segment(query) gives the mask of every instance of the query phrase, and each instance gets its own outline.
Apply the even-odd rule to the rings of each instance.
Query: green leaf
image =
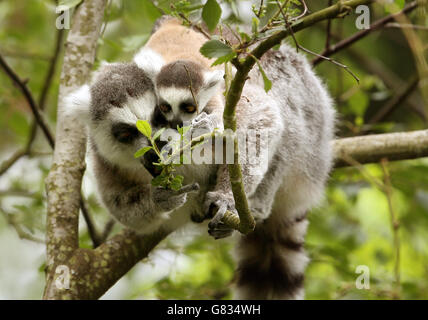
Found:
[[[259,23],[259,19],[255,17],[253,17],[252,20],[252,32],[257,35],[258,33]]]
[[[403,9],[405,5],[405,0],[395,0],[396,5],[401,9]]]
[[[144,147],[139,150],[134,154],[134,158],[138,158],[142,156],[147,152],[152,149],[154,148],[150,146],[146,147]]]
[[[236,52],[231,52],[231,53],[224,56],[220,57],[216,60],[215,61],[211,66],[214,66],[225,63],[230,61],[236,57]]]
[[[217,2],[216,0],[208,0],[204,6],[202,12],[202,17],[208,28],[211,32],[214,31],[220,19],[222,11],[220,6]]]
[[[181,136],[182,137],[186,134],[191,127],[192,126],[188,126],[182,127],[180,128],[177,124],[177,130]]]
[[[80,4],[83,0],[60,0],[58,6],[63,8],[60,9],[64,9],[67,10],[75,7]]]
[[[156,177],[152,179],[151,184],[154,186],[162,186],[166,187],[165,183],[166,184],[168,180],[166,176],[163,174],[161,174]]]
[[[205,42],[203,46],[200,49],[201,54],[209,58],[217,58],[225,56],[230,54],[234,52],[232,48],[224,43],[218,40],[210,40],[206,42]]]
[[[170,184],[170,188],[173,190],[178,191],[182,188],[182,182],[184,178],[184,177],[180,175],[176,175],[178,176],[175,176],[173,180],[172,180]]]
[[[272,86],[272,83],[270,79],[268,78],[259,61],[257,59],[257,64],[260,72],[262,76],[264,83],[264,90],[268,93]]]
[[[151,139],[151,135],[152,131],[150,124],[145,120],[138,120],[136,124],[138,130],[144,135],[148,138]]]
[[[165,131],[165,128],[161,128],[163,129],[158,130],[153,137],[153,141],[154,141],[159,138],[161,134]]]

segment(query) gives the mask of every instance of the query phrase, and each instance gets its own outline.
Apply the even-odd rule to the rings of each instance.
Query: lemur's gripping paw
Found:
[[[180,207],[185,204],[187,198],[187,194],[193,192],[198,192],[200,188],[198,183],[194,183],[187,185],[183,186],[179,191],[176,191],[159,187],[154,188],[152,192],[152,196],[153,202],[157,205],[162,209],[166,211],[171,211]]]
[[[216,127],[214,116],[210,115],[209,115],[205,112],[200,113],[195,119],[192,120],[191,125],[190,134],[191,132],[191,137],[194,138],[199,136],[213,131]]]
[[[227,210],[234,214],[239,215],[238,214],[235,208],[233,197],[227,196],[221,193],[213,191],[207,193],[206,198],[204,205],[205,212],[209,215],[216,211],[212,219],[208,225],[208,233],[216,239],[224,238],[229,236],[233,234],[234,229],[230,227],[226,226],[222,220]]]

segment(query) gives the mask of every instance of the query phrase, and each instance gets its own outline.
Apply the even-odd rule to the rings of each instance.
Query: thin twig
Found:
[[[388,23],[384,26],[387,28],[401,28],[399,29],[406,28],[410,28],[418,30],[423,30],[428,31],[428,27],[427,26],[419,25],[410,24],[392,23]]]
[[[14,59],[23,59],[36,60],[40,60],[46,62],[47,62],[51,61],[52,57],[45,55],[35,53],[31,53],[21,52],[17,50],[14,51],[3,48],[0,48],[0,53],[2,56]]]
[[[375,23],[371,24],[369,29],[362,30],[347,38],[334,45],[327,48],[316,58],[312,61],[312,65],[315,66],[322,62],[325,58],[334,54],[353,44],[359,40],[365,37],[375,31],[383,27],[388,23],[394,20],[398,16],[408,13],[415,9],[418,5],[418,1],[413,1],[405,6],[402,11],[387,16],[374,22]]]
[[[189,89],[190,91],[194,102],[197,110],[200,111],[199,108],[195,93],[194,92],[191,76],[189,71],[186,65],[183,65],[184,68],[186,72],[189,82]]]
[[[101,235],[101,242],[104,242],[108,237],[113,229],[113,228],[115,224],[116,223],[114,219],[110,219],[106,224],[104,227],[103,231]]]
[[[14,228],[20,239],[24,239],[39,243],[44,243],[46,242],[42,239],[35,237],[32,235],[26,232],[22,227],[16,220],[16,218],[14,214],[7,213],[5,209],[2,207],[0,207],[0,211],[4,216],[8,224],[12,226]]]
[[[13,83],[19,87],[30,106],[32,112],[37,123],[41,128],[51,148],[54,149],[55,143],[53,136],[48,127],[34,99],[32,94],[29,90],[26,85],[10,67],[0,54],[0,65],[13,82]],[[82,200],[80,203],[82,213],[88,226],[88,231],[91,237],[94,247],[97,247],[100,243],[100,238],[86,207]],[[28,144],[24,151],[17,153],[15,158],[11,159],[14,162],[8,161],[4,167],[9,168],[21,157],[28,154],[35,135],[35,127],[31,133]],[[49,73],[53,73],[47,76],[47,91],[52,81],[54,70],[54,66]],[[56,63],[59,54],[60,46],[61,45],[57,44],[54,57],[52,64]],[[57,37],[61,42],[62,38],[61,35]],[[1,174],[3,171],[3,166],[0,172]]]
[[[393,111],[405,101],[410,95],[418,86],[419,81],[419,77],[417,75],[404,89],[395,96],[384,106],[371,118],[366,122],[371,125],[380,122],[388,116]]]
[[[211,39],[211,35],[205,31],[202,27],[194,23],[187,18],[184,14],[180,13],[177,14],[192,27],[194,28],[204,35],[207,39]]]
[[[302,18],[307,14],[308,10],[308,8],[305,2],[305,0],[299,0],[303,7],[303,11],[300,15],[296,17],[293,17],[289,20],[292,21],[296,21]],[[330,3],[329,6],[331,5]]]
[[[366,169],[362,164],[349,155],[345,154],[344,153],[341,157],[342,161],[343,160],[351,166],[356,168],[360,172],[363,177],[373,185],[381,190],[384,190],[384,186],[382,181],[376,177],[372,176]]]
[[[264,4],[264,0],[260,0],[260,4],[258,13],[256,15],[259,19],[262,13]]]
[[[46,75],[40,97],[38,101],[38,105],[40,110],[44,110],[46,102],[47,96],[52,85],[53,79],[55,74],[57,62],[59,58],[59,54],[60,54],[63,41],[64,33],[64,29],[58,29],[56,36],[54,52],[52,58],[50,59],[50,63],[49,68]]]
[[[95,224],[93,220],[91,215],[89,213],[84,200],[83,199],[83,195],[81,195],[80,204],[80,208],[83,216],[87,225],[88,233],[91,239],[94,248],[98,247],[102,242],[102,237],[98,232],[95,226]]]
[[[342,68],[346,71],[359,83],[359,79],[352,71],[349,67],[333,59],[323,56],[308,49],[304,47],[299,44],[296,38],[286,15],[283,11],[278,0],[276,0],[277,3],[283,16],[284,21],[286,28],[289,32],[292,38],[295,43],[297,51],[300,49],[303,51],[316,56],[323,59],[327,60],[336,65]]]
[[[332,19],[328,19],[327,22],[326,32],[326,36],[325,51],[328,51],[330,47],[331,35],[331,31]],[[329,0],[328,5],[329,6],[331,6],[333,0]]]
[[[38,106],[40,110],[44,110],[47,96],[52,84],[56,66],[58,61],[62,43],[63,40],[64,30],[60,28],[57,32],[55,46],[53,55],[49,59],[50,64],[45,79],[40,97],[38,102]],[[0,176],[6,172],[15,163],[21,158],[30,154],[31,152],[31,148],[35,139],[37,130],[37,121],[33,120],[30,129],[30,134],[26,144],[23,149],[18,151],[2,164],[0,171]]]
[[[0,169],[0,176],[4,174],[6,172],[20,159],[27,154],[26,150],[18,150],[8,159],[3,162],[2,163]]]
[[[9,196],[16,197],[33,198],[37,196],[37,194],[35,193],[29,192],[26,190],[0,190],[0,197]]]
[[[54,149],[54,144],[55,144],[53,136],[48,127],[45,120],[40,112],[39,108],[34,100],[33,96],[27,87],[24,81],[22,81],[14,71],[10,67],[6,62],[0,54],[0,65],[5,72],[16,86],[20,89],[27,101],[36,120],[38,124],[41,128],[50,146]]]
[[[390,217],[391,227],[393,235],[393,241],[395,252],[394,276],[395,280],[396,292],[396,298],[400,298],[400,290],[401,286],[400,277],[400,241],[399,230],[400,224],[396,213],[392,204],[392,188],[389,170],[388,169],[388,160],[385,158],[381,160],[381,165],[383,170],[384,176],[384,192],[387,199]]]

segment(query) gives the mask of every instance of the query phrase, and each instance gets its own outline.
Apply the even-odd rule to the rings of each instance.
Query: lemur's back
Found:
[[[182,25],[181,22],[174,18],[167,17],[159,22],[159,26],[155,28],[154,32],[145,46],[147,48],[149,48],[160,54],[166,63],[178,60],[190,60],[199,62],[203,66],[208,67],[212,64],[211,60],[203,56],[199,51],[200,47],[208,40],[205,36],[198,32]]]
[[[267,104],[266,108],[271,114],[268,118],[258,120],[275,132],[270,137],[269,148],[269,168],[249,200],[253,212],[260,212],[266,219],[257,224],[255,231],[242,238],[238,249],[239,263],[237,281],[237,297],[248,299],[298,299],[304,296],[303,286],[304,270],[308,260],[304,251],[304,238],[308,222],[306,218],[307,211],[319,203],[323,195],[325,183],[332,165],[332,155],[330,143],[334,135],[334,123],[335,113],[331,99],[319,78],[315,75],[306,59],[293,48],[283,44],[278,51],[271,50],[262,59],[263,68],[273,84],[272,88],[264,98],[260,88],[255,94],[255,87],[263,88],[263,81],[257,70],[252,70],[248,83],[244,89],[243,96]],[[248,103],[244,102],[237,111],[238,121],[244,121],[248,111]],[[247,121],[256,122],[254,114]]]

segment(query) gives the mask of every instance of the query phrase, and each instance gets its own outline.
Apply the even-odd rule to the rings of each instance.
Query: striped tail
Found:
[[[257,226],[255,231],[241,238],[238,248],[238,268],[235,280],[236,287],[235,298],[240,299],[304,299],[304,270],[309,260],[304,251],[304,239],[308,223],[305,213],[288,221],[284,221],[284,215],[279,215],[274,212],[269,218]]]

